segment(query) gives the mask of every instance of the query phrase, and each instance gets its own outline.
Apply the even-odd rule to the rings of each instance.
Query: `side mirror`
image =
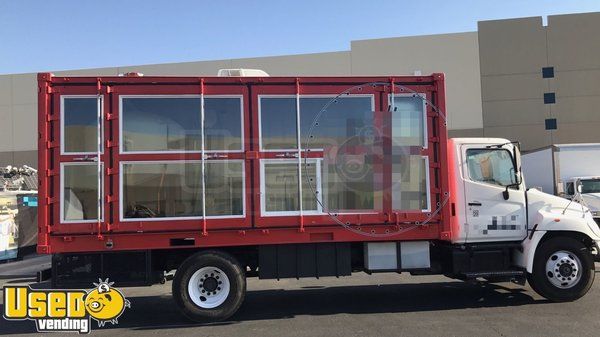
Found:
[[[582,183],[580,179],[577,179],[575,182],[575,189],[579,195],[580,192],[581,194],[582,192]]]
[[[509,188],[513,187],[517,187],[521,185],[521,180],[519,175],[517,175],[516,178],[516,182],[512,184],[506,185],[505,189],[502,193],[504,200],[508,200],[509,198]]]

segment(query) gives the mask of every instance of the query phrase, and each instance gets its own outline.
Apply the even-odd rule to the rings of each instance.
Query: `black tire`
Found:
[[[224,252],[218,251],[206,251],[197,253],[186,259],[176,271],[172,286],[172,292],[174,300],[182,313],[191,320],[197,322],[208,322],[221,321],[229,318],[238,310],[244,300],[246,289],[246,279],[244,271],[238,261],[232,256]],[[224,272],[229,281],[229,292],[224,302],[216,307],[208,309],[195,304],[191,298],[188,289],[188,284],[194,273],[204,267],[215,267]]]
[[[586,294],[592,286],[595,275],[595,269],[593,257],[586,246],[581,242],[569,237],[556,237],[544,242],[537,248],[534,260],[532,273],[528,273],[527,278],[530,285],[535,292],[549,300],[557,302],[565,302],[577,300]],[[563,288],[553,285],[546,274],[546,264],[553,254],[560,251],[566,251],[576,256],[582,264],[581,269],[581,277],[578,282],[569,288]]]

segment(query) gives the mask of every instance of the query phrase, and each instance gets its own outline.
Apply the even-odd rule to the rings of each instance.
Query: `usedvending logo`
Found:
[[[102,327],[108,322],[114,325],[118,324],[118,319],[123,313],[126,308],[130,308],[130,303],[118,289],[112,287],[113,282],[99,280],[99,283],[93,283],[95,288],[88,291],[84,290],[59,290],[55,289],[45,290],[35,290],[27,286],[13,287],[15,286],[4,286],[4,318],[8,320],[31,320],[35,321],[38,332],[70,332],[89,333],[91,329],[91,318],[98,322],[98,326]]]

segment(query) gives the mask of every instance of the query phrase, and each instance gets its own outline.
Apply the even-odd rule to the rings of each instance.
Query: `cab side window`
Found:
[[[500,186],[506,186],[517,183],[516,172],[512,157],[509,151],[505,149],[468,149],[466,153],[468,170],[468,173],[471,180]]]

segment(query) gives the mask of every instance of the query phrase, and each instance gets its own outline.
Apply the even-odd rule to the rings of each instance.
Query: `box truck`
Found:
[[[583,143],[581,144],[557,144],[524,153],[522,157],[523,165],[523,172],[527,179],[528,186],[538,188],[546,193],[550,193],[570,199],[577,198],[583,205],[587,206],[596,222],[600,224],[600,143]],[[579,190],[576,188],[580,185]]]
[[[600,235],[600,228],[580,205],[540,191],[526,189],[518,144],[499,138],[447,138],[444,75],[365,77],[165,77],[132,75],[116,77],[64,77],[42,72],[39,76],[39,253],[52,254],[52,281],[55,287],[87,286],[100,278],[113,280],[117,286],[148,285],[165,280],[165,272],[175,270],[172,286],[174,301],[186,317],[198,321],[223,320],[233,315],[243,303],[247,277],[270,279],[336,276],[348,276],[355,272],[404,272],[418,275],[439,274],[462,280],[514,281],[523,284],[528,281],[536,292],[553,301],[574,301],[591,288]]]

